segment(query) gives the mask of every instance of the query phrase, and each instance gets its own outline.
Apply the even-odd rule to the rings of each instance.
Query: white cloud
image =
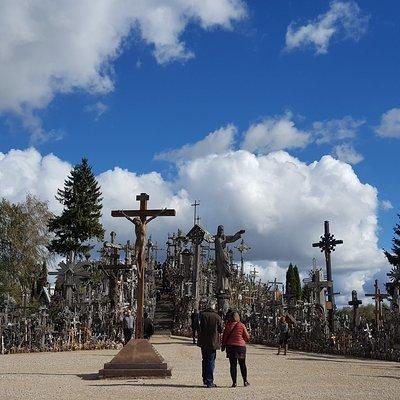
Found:
[[[277,280],[277,282],[285,283],[286,275],[286,271],[289,265],[282,265],[284,266],[279,265],[276,261],[271,261],[267,262],[259,261],[251,262],[245,261],[244,266],[245,273],[248,274],[255,268],[258,273],[256,276],[256,281],[260,280],[266,283],[270,281],[274,281],[275,277]]]
[[[377,190],[370,185],[361,183],[351,166],[326,155],[309,165],[283,151],[273,152],[266,155],[256,155],[244,150],[240,150],[194,158],[179,165],[176,180],[166,180],[159,173],[153,172],[140,175],[117,167],[97,175],[104,196],[103,221],[108,232],[113,229],[118,233],[118,240],[122,242],[133,237],[133,229],[129,221],[110,217],[111,209],[137,208],[136,194],[146,190],[150,195],[150,207],[171,207],[177,210],[177,217],[161,217],[150,223],[149,232],[160,244],[165,241],[167,233],[182,227],[185,233],[190,228],[193,210],[190,206],[194,198],[200,198],[202,224],[213,234],[218,224],[224,224],[228,233],[236,231],[241,228],[246,229],[245,240],[253,248],[245,255],[248,261],[265,269],[261,274],[270,280],[276,275],[280,276],[289,262],[296,263],[303,274],[308,270],[313,256],[317,257],[318,265],[324,265],[323,255],[311,246],[323,232],[323,220],[331,220],[331,229],[336,237],[344,240],[344,244],[339,246],[333,256],[333,270],[336,290],[347,291],[356,283],[347,281],[348,276],[356,276],[359,281],[358,285],[386,262],[378,246],[377,229]],[[61,207],[54,198],[57,188],[61,188],[71,166],[53,155],[41,156],[35,149],[13,150],[5,154],[0,153],[0,195],[14,201],[23,200],[27,190],[48,201],[52,210],[59,213]]]
[[[84,110],[89,113],[92,113],[94,116],[95,121],[98,121],[101,116],[108,110],[108,106],[102,102],[100,101],[96,102],[96,103],[85,106]]]
[[[50,210],[57,213],[61,211],[62,207],[56,200],[55,196],[58,188],[62,187],[63,183],[67,176],[71,168],[70,164],[51,154],[42,157],[37,150],[32,148],[25,150],[11,150],[7,153],[0,153],[0,197],[4,197],[12,201],[17,202],[23,201],[28,193],[35,195],[43,200],[48,201]]]
[[[389,200],[385,200],[381,201],[381,208],[386,211],[390,210],[394,208],[392,204]]]
[[[162,64],[177,60],[183,61],[193,56],[192,52],[187,49],[181,37],[188,24],[193,23],[198,24],[204,29],[220,28],[231,29],[232,23],[245,17],[246,10],[242,0],[101,0],[60,1],[37,0],[33,2],[6,0],[1,2],[0,25],[0,112],[14,112],[22,117],[32,114],[32,110],[45,108],[57,93],[69,93],[77,89],[93,93],[105,93],[114,89],[112,63],[126,47],[132,33],[150,46],[157,61]]]
[[[286,35],[286,50],[290,51],[299,48],[314,47],[317,54],[322,54],[327,53],[330,41],[335,36],[341,35],[344,39],[350,39],[358,41],[362,35],[366,32],[368,25],[369,17],[363,14],[356,2],[352,1],[341,1],[335,0],[330,3],[330,9],[324,14],[319,15],[316,19],[303,26],[297,26],[292,22],[288,27]]]
[[[334,147],[333,154],[340,160],[344,162],[349,164],[354,165],[362,161],[363,161],[364,157],[354,149],[353,145],[352,145],[348,143],[343,143],[345,144],[341,144]]]
[[[155,159],[160,160],[165,160],[173,162],[180,162],[206,156],[210,154],[216,154],[225,153],[233,148],[235,137],[237,130],[235,126],[231,124],[228,125],[208,134],[205,138],[193,144],[187,144],[178,149],[173,150],[160,153],[155,156]]]
[[[400,138],[400,108],[393,108],[382,115],[380,125],[375,129],[377,133],[380,137],[395,138]]]
[[[313,133],[316,137],[316,143],[318,144],[329,143],[335,141],[346,139],[350,139],[356,137],[359,127],[365,124],[365,120],[359,120],[355,119],[350,116],[346,116],[341,119],[335,119],[324,121],[318,121],[313,123]]]
[[[298,148],[304,148],[310,143],[310,134],[306,132],[299,130],[295,125],[291,118],[292,117],[290,113],[286,113],[285,115],[278,117],[272,117],[266,118],[260,122],[251,125],[245,134],[243,142],[241,147],[251,152],[262,153],[266,153],[278,150]]]

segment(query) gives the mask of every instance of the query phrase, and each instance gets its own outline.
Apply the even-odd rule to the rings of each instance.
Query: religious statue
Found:
[[[215,260],[217,275],[217,294],[222,293],[229,293],[230,289],[229,278],[231,274],[230,270],[229,261],[229,257],[226,248],[226,243],[232,243],[240,239],[241,235],[245,233],[245,230],[241,230],[234,234],[233,236],[225,235],[223,226],[219,225],[217,229],[217,234],[214,238],[215,250]]]
[[[135,258],[139,274],[142,273],[145,256],[146,238],[146,225],[158,216],[153,216],[147,219],[143,223],[140,217],[136,217],[132,218],[128,216],[125,212],[121,210],[121,214],[135,225],[135,233],[136,237],[135,246]]]

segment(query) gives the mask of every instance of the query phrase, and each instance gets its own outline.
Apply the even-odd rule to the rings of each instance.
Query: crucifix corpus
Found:
[[[146,242],[146,227],[149,222],[160,216],[175,216],[176,214],[174,209],[147,209],[147,203],[149,199],[149,195],[145,193],[136,196],[136,200],[140,202],[140,210],[115,210],[111,211],[112,217],[123,217],[127,219],[135,225],[135,233],[136,237],[135,246],[135,257],[136,261],[138,278],[137,297],[136,335],[135,335],[138,340],[143,337],[143,325],[144,303],[144,281],[146,262],[145,252]]]

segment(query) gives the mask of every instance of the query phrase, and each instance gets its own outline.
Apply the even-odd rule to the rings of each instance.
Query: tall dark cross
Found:
[[[201,218],[197,216],[197,208],[200,204],[200,201],[195,200],[193,204],[190,205],[193,207],[194,207],[194,220],[193,225],[197,225],[195,224],[198,223],[200,219]]]
[[[336,245],[343,244],[343,240],[336,240],[333,234],[330,233],[329,226],[329,221],[324,221],[324,234],[319,242],[311,244],[314,247],[318,247],[322,250],[320,251],[325,253],[326,268],[327,274],[328,288],[328,300],[329,304],[328,311],[328,321],[331,334],[334,333],[334,301],[333,282],[332,277],[331,256],[331,252],[335,250]]]
[[[357,292],[358,291],[354,290],[352,292],[352,300],[347,303],[352,306],[353,310],[353,329],[355,333],[357,329],[357,316],[358,308],[362,303],[362,301],[358,299]]]
[[[111,211],[112,217],[125,217],[135,225],[136,242],[135,243],[135,254],[137,266],[138,279],[137,302],[136,333],[136,338],[143,338],[143,325],[144,303],[145,274],[146,260],[145,248],[147,243],[146,238],[146,225],[152,220],[159,216],[175,216],[176,214],[174,209],[147,209],[147,203],[149,199],[149,195],[145,193],[136,196],[136,200],[140,202],[140,210],[115,210]]]
[[[374,285],[374,289],[375,289],[373,294],[365,294],[365,296],[370,297],[372,297],[375,301],[375,326],[377,330],[379,330],[381,326],[382,320],[382,304],[383,300],[389,297],[389,294],[385,294],[381,293],[378,283],[378,281],[376,278]]]

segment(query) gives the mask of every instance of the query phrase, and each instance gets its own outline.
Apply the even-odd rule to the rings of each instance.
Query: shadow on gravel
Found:
[[[183,345],[195,347],[197,346],[190,342],[177,342],[173,341],[175,342],[163,342],[153,343],[151,344],[155,346],[162,345]]]
[[[364,377],[373,378],[386,378],[391,379],[400,380],[400,376],[384,375],[352,375],[354,376],[361,377],[366,378]]]
[[[76,376],[82,379],[83,380],[99,380],[99,374],[97,373],[91,373],[87,374],[77,374]]]
[[[76,376],[76,374],[70,373],[72,374],[64,373],[51,373],[27,372],[15,372],[13,373],[1,372],[0,375],[16,375],[14,376],[23,375],[42,376]]]
[[[120,386],[141,387],[157,387],[164,388],[162,387],[181,388],[204,388],[204,386],[196,385],[173,384],[156,384],[136,383],[124,383],[118,384],[120,383],[116,384],[106,384],[90,385],[92,386],[101,387],[99,386],[110,387]]]

